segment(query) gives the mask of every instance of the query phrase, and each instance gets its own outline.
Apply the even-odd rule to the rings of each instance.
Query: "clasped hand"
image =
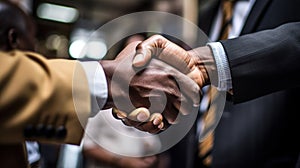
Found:
[[[212,57],[207,57],[211,52],[208,47],[201,47],[197,50],[187,51],[159,35],[155,35],[142,42],[134,42],[130,44],[118,55],[114,61],[100,61],[106,74],[109,90],[109,95],[105,108],[113,108],[113,114],[117,119],[121,119],[126,125],[132,126],[140,130],[152,133],[156,133],[166,128],[171,124],[177,123],[177,119],[178,115],[186,115],[198,108],[200,102],[201,88],[205,85],[209,84],[209,71],[214,72],[214,68],[206,69],[205,64],[212,65],[213,61]]]

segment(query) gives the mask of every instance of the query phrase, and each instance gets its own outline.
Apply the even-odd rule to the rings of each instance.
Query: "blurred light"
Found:
[[[84,58],[84,57],[86,53],[86,51],[84,51],[85,49],[86,42],[83,40],[79,40],[81,39],[77,40],[76,40],[71,43],[69,48],[69,52],[70,56],[77,59]]]
[[[54,50],[58,50],[64,46],[68,43],[68,41],[67,37],[63,36],[65,35],[51,34],[53,35],[48,36],[46,40],[46,45],[47,49]]]
[[[77,9],[70,7],[63,6],[46,3],[43,3],[39,5],[37,9],[37,14],[39,18],[50,20],[66,23],[71,23],[77,20],[79,13]]]
[[[89,59],[90,58],[98,60],[101,59],[105,56],[107,52],[107,48],[105,43],[104,42],[104,41],[99,40],[97,41],[89,41],[87,45],[87,51],[86,55]]]
[[[68,52],[69,42],[68,38],[64,35],[60,34],[52,34],[48,36],[47,36],[46,40],[44,44],[45,49],[47,49],[50,53],[51,51],[51,55],[61,58],[68,58],[69,56]]]
[[[89,59],[95,60],[99,60],[103,58],[107,53],[107,48],[105,39],[103,34],[102,34],[98,31],[96,31],[84,28],[75,28],[71,34],[70,39],[69,53],[72,58],[78,59],[82,59],[91,60]]]

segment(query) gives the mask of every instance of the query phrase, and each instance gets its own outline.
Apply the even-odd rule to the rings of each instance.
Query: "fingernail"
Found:
[[[116,114],[116,115],[119,119],[126,118],[127,114],[126,116],[126,113],[122,112],[115,108],[112,108],[113,113]]]
[[[144,58],[144,55],[142,54],[137,54],[134,59],[133,61],[133,65],[136,66],[141,66],[143,62]]]
[[[137,116],[137,120],[141,122],[143,122],[147,120],[148,118],[148,117],[144,112],[140,112]]]
[[[117,113],[117,117],[120,119],[126,118],[126,116],[125,115],[121,113]]]
[[[164,123],[162,123],[157,127],[162,130],[164,126]]]

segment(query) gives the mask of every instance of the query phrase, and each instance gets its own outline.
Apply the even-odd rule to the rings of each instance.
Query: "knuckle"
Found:
[[[161,35],[159,35],[157,34],[150,37],[156,40],[160,39],[164,39],[165,38]]]

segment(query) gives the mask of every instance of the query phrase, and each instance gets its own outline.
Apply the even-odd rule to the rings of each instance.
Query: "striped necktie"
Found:
[[[215,103],[213,106],[212,103],[217,96],[217,92],[215,88],[209,87],[206,92],[205,95],[208,100],[207,102],[206,100],[206,108],[208,109],[202,109],[206,111],[202,111],[203,115],[203,118],[201,122],[205,123],[204,124],[204,127],[209,127],[213,125],[216,121],[215,122],[216,117],[216,113],[215,108],[216,110]],[[198,154],[201,164],[206,167],[210,167],[213,159],[211,154],[213,146],[214,136],[214,132],[210,132],[202,142],[199,142],[198,146],[199,152]]]
[[[222,6],[222,15],[223,13],[222,21],[222,25],[220,33],[219,40],[223,40],[228,38],[229,34],[230,31],[232,27],[233,9],[234,5],[237,0],[222,0],[221,4]]]
[[[222,13],[223,17],[222,18],[222,25],[219,37],[219,40],[223,40],[228,38],[230,30],[231,30],[232,26],[233,9],[234,5],[237,0],[223,0],[221,1]],[[200,142],[198,147],[199,149],[199,154],[198,152],[199,158],[200,158],[203,165],[207,167],[211,167],[212,161],[212,154],[211,156],[213,145],[214,138],[214,134],[213,132],[207,136],[202,142]],[[208,108],[206,113],[207,113],[204,120],[206,123],[204,124],[212,124],[208,122],[210,121],[214,121],[213,117],[215,113],[213,112],[214,108]],[[207,93],[210,100],[209,103],[211,102],[212,97],[213,93]]]

